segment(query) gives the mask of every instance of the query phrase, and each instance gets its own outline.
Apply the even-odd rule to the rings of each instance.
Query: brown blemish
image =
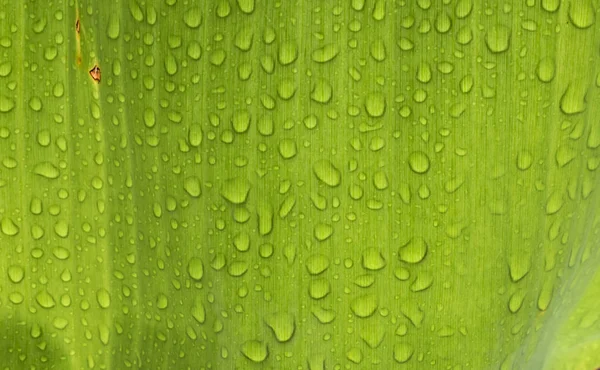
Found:
[[[75,26],[76,34],[76,62],[78,66],[82,66],[82,60],[81,51],[80,38],[81,24],[78,11],[77,9]]]
[[[101,80],[101,72],[99,67],[97,66],[99,65],[95,65],[89,72],[90,75],[98,84]]]

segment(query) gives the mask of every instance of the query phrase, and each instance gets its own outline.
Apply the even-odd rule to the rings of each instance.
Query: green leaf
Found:
[[[590,370],[600,367],[600,69],[598,0],[478,2],[471,0],[364,1],[146,0],[64,1],[0,0],[0,270],[1,364],[5,369],[497,369]]]

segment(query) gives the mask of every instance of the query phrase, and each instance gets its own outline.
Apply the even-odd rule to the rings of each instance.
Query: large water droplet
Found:
[[[509,47],[511,31],[508,27],[501,25],[495,25],[486,33],[485,37],[485,41],[488,48],[492,53],[499,53],[507,51]]]
[[[372,270],[380,270],[386,266],[386,262],[381,253],[377,248],[367,248],[363,253],[362,258],[362,264],[365,269]]]
[[[336,187],[340,185],[341,181],[341,174],[339,170],[335,167],[331,161],[323,159],[318,161],[314,163],[313,167],[313,171],[318,180],[331,187]]]
[[[265,361],[268,355],[268,348],[266,343],[256,340],[250,340],[243,343],[241,350],[242,354],[250,360],[254,362],[259,363]]]
[[[188,273],[192,279],[197,280],[197,281],[202,279],[204,271],[203,264],[202,260],[198,257],[194,257],[189,260],[188,265]]]
[[[420,237],[415,237],[399,249],[398,256],[400,260],[409,263],[418,263],[422,261],[425,257],[428,250],[428,246],[424,239]]]
[[[377,295],[370,293],[371,294],[366,294],[354,299],[351,303],[350,307],[353,313],[357,316],[361,318],[365,318],[371,316],[377,309],[379,304]]]
[[[4,216],[0,222],[0,229],[2,233],[8,236],[14,236],[18,234],[20,230],[19,228],[11,218]]]
[[[193,29],[199,27],[202,23],[203,18],[201,9],[198,7],[192,7],[185,12],[183,16],[184,23],[189,27]]]
[[[365,103],[365,108],[368,115],[372,117],[381,117],[385,112],[386,107],[386,103],[384,95],[380,93],[372,93],[367,96]]]
[[[424,174],[429,170],[430,164],[429,157],[423,152],[419,151],[415,151],[410,154],[408,160],[409,166],[413,172],[420,174]]]
[[[221,194],[223,198],[234,204],[241,204],[245,202],[248,196],[251,186],[247,179],[240,177],[229,179],[224,182],[221,190]]]
[[[282,312],[268,315],[264,318],[267,325],[271,328],[278,342],[285,342],[289,341],[292,337],[294,333],[295,329],[295,323],[294,316],[291,314]]]

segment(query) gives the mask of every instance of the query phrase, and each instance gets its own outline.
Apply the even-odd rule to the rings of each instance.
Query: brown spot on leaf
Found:
[[[76,23],[75,25],[77,34],[81,33],[80,32],[80,20],[78,19],[77,18]]]
[[[90,76],[97,82],[99,83],[101,80],[101,72],[99,67],[97,66],[99,65],[95,65],[89,72]]]

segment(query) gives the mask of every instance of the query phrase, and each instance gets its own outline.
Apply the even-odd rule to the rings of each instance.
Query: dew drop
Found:
[[[505,26],[501,25],[495,25],[486,33],[485,37],[485,41],[488,48],[492,53],[501,53],[507,51],[509,47],[511,33],[509,28]]]
[[[419,151],[415,151],[410,154],[408,160],[409,166],[413,172],[419,174],[423,174],[427,172],[430,168],[430,164],[429,157],[423,152]]]
[[[425,257],[428,250],[428,246],[424,239],[420,237],[415,237],[408,242],[399,249],[398,256],[400,260],[409,263],[418,263],[422,261]]]

